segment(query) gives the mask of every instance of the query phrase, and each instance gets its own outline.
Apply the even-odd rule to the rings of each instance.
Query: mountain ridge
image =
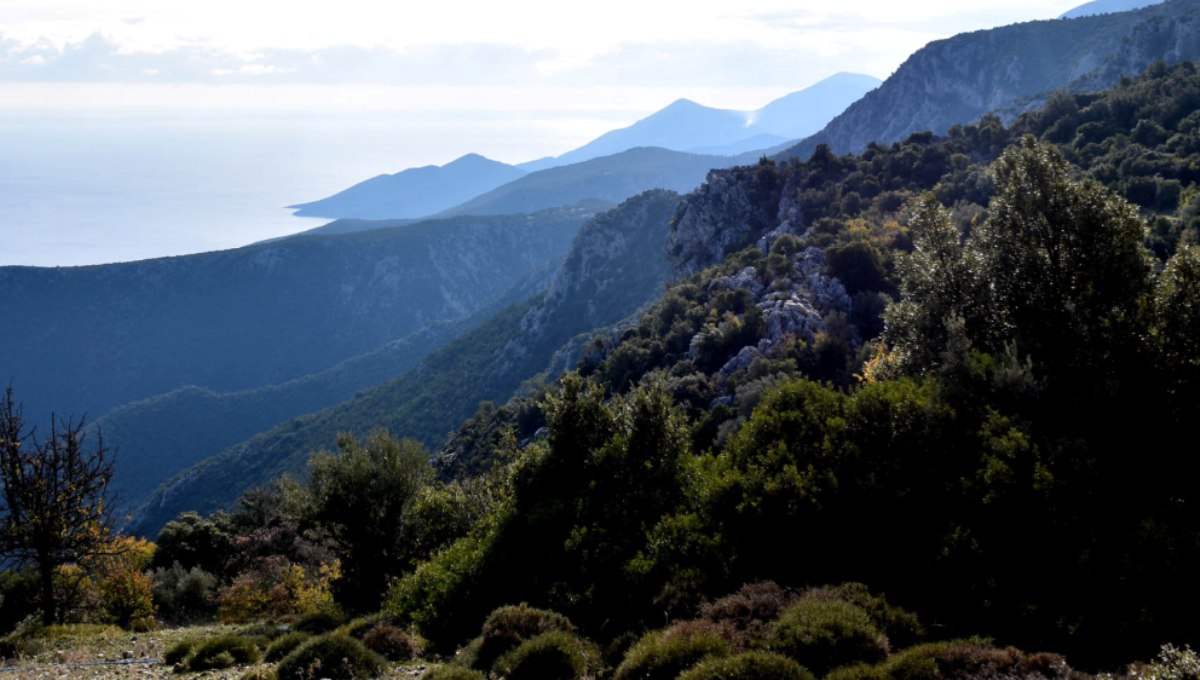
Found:
[[[1136,75],[1157,59],[1173,61],[1200,58],[1200,43],[1193,35],[1200,9],[1199,0],[1171,0],[1130,12],[1089,16],[1077,19],[1033,21],[966,33],[932,42],[915,52],[879,87],[848,107],[822,130],[779,155],[808,158],[820,143],[829,146],[834,153],[859,152],[872,143],[889,144],[917,132],[945,133],[952,125],[972,122],[987,113],[1010,108],[1021,102],[1030,102],[1063,88],[1098,90],[1113,85],[1120,75]],[[1161,45],[1164,33],[1173,35],[1178,48],[1172,53]],[[1120,53],[1130,54],[1125,63],[1113,63]]]

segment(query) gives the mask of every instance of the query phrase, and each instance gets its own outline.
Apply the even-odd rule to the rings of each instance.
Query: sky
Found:
[[[932,1],[628,0],[576,3],[559,0],[321,0],[0,0],[0,265],[82,265],[231,248],[316,226],[293,217],[282,206],[321,198],[374,175],[449,161],[472,151],[511,164],[565,152],[685,97],[715,107],[750,111],[841,71],[886,78],[924,44],[962,32],[1059,16],[1083,0],[940,0]]]
[[[516,111],[567,108],[650,112],[683,95],[714,107],[750,109],[842,70],[886,78],[907,56],[927,42],[964,31],[1057,16],[1080,0],[946,0],[898,3],[893,0],[847,0],[839,3],[765,0],[609,0],[589,4],[549,0],[394,2],[363,0],[266,2],[255,0],[0,0],[0,110],[52,110],[81,106],[97,109],[161,108],[280,109],[428,110],[475,108]]]

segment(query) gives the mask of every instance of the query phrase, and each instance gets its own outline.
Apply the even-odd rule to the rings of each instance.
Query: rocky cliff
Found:
[[[884,84],[851,106],[821,131],[782,155],[808,158],[819,143],[828,144],[836,153],[859,152],[872,142],[891,143],[916,132],[929,131],[942,135],[953,125],[973,122],[987,112],[1006,109],[1064,87],[1086,92],[1112,86],[1121,75],[1134,76],[1155,61],[1175,62],[1200,58],[1200,38],[1196,29],[1200,0],[1173,0],[1139,10],[1070,20],[1037,21],[963,34],[930,43],[912,55]]]

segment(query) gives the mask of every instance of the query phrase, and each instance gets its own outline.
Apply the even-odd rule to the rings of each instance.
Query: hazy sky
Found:
[[[907,56],[927,42],[959,32],[1057,16],[1081,0],[946,0],[902,3],[891,0],[806,1],[612,0],[584,4],[559,0],[462,1],[363,0],[266,2],[251,0],[0,0],[0,109],[113,108],[163,107],[316,108],[427,110],[472,108],[523,111],[546,108],[651,110],[683,95],[713,106],[753,108],[842,70],[886,78]]]

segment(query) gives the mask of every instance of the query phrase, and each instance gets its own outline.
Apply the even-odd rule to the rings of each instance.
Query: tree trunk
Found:
[[[56,624],[56,606],[54,590],[54,566],[47,560],[41,560],[39,564],[39,570],[41,594],[42,623],[47,626]]]

